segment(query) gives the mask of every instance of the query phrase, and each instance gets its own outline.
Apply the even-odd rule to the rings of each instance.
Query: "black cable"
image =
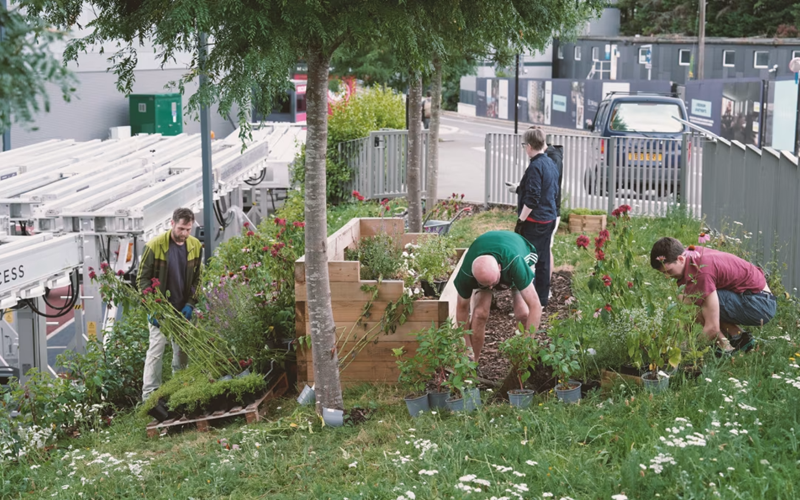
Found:
[[[33,311],[37,315],[47,318],[58,318],[63,316],[73,309],[77,301],[79,293],[79,286],[77,276],[77,270],[74,270],[72,274],[70,287],[72,291],[70,301],[62,308],[52,308],[60,311],[55,314],[48,314],[39,310],[35,305],[34,301],[30,299],[24,299],[20,301]],[[47,303],[46,298],[44,303]]]
[[[266,168],[262,170],[260,176],[256,178],[256,177],[251,178],[244,181],[247,185],[254,186],[255,186],[261,183],[265,179],[266,175]]]

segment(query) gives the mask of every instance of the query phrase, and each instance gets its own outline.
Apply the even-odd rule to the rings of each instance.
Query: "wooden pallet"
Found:
[[[266,411],[265,402],[276,398],[282,395],[287,391],[289,386],[285,372],[277,380],[267,392],[257,400],[246,407],[237,406],[226,411],[219,411],[191,419],[184,417],[177,419],[171,419],[161,422],[154,420],[146,426],[148,438],[156,437],[174,427],[190,425],[194,425],[199,432],[207,432],[212,421],[244,415],[248,424],[260,421]]]

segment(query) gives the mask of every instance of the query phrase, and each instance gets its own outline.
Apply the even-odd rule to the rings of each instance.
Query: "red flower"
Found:
[[[248,228],[250,225],[250,223],[248,222],[244,222],[243,226],[246,228]]]
[[[89,271],[93,271],[94,269],[93,267],[89,266],[88,269]]]
[[[262,251],[266,251],[265,252],[269,250],[269,247],[268,246],[264,246],[263,248],[262,246]]]
[[[280,226],[285,226],[286,224],[286,219],[279,218],[275,218],[275,223]]]
[[[305,227],[305,222],[297,221],[298,222],[294,222],[293,225],[294,227],[303,228]]]
[[[359,195],[356,197],[358,201],[364,201],[365,199],[365,197],[361,195]]]
[[[116,272],[117,276],[121,276],[124,275],[124,271],[122,270],[120,270]]]
[[[96,278],[96,274],[95,272],[90,270],[89,274],[87,275],[91,278],[90,279],[94,280]]]
[[[631,289],[632,289],[634,285],[633,282],[628,281],[627,284],[628,288]]]
[[[605,258],[604,252],[600,249],[596,249],[595,254],[596,261],[597,260],[604,260]]]
[[[146,295],[154,291],[153,290],[151,287],[146,287],[148,288],[143,289],[142,293],[144,294],[142,295]]]
[[[460,196],[461,199],[463,200],[465,196],[466,195],[462,193]]]
[[[613,216],[617,218],[621,217],[620,216],[620,212],[619,209],[614,209],[611,214]]]
[[[151,281],[152,286],[154,289],[160,286],[160,280],[157,278],[152,278]]]
[[[605,286],[607,287],[611,286],[612,282],[612,280],[609,275],[605,275],[601,278]]]
[[[588,237],[584,235],[581,235],[577,237],[576,243],[579,248],[588,248],[590,241]]]
[[[156,298],[155,301],[157,303],[161,303],[162,301],[162,299],[158,298]]]
[[[107,263],[103,262],[100,266],[101,270],[106,271],[104,270],[110,266]]]
[[[352,191],[352,196],[356,197],[357,199],[360,195],[359,191],[355,190]]]
[[[604,307],[604,309],[608,312],[612,312],[612,306],[610,304],[606,304]]]
[[[599,232],[599,237],[605,240],[609,240],[610,238],[610,234],[608,230],[606,229],[603,230]]]
[[[606,240],[600,237],[596,237],[595,240],[595,246],[596,250],[598,250],[602,249],[604,244]]]
[[[249,236],[253,236],[256,234],[252,231],[248,231],[246,234],[246,236],[251,237]]]
[[[622,205],[619,207],[621,211],[621,213],[626,213],[631,211],[632,210],[631,206],[627,205]]]

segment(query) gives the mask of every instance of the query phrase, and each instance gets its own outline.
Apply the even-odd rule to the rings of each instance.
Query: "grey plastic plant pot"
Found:
[[[450,398],[446,400],[446,405],[449,410],[453,412],[460,412],[464,410],[464,398]]]
[[[516,390],[508,391],[508,395],[510,404],[515,407],[520,408],[526,408],[530,406],[532,402],[534,394],[534,391],[529,389],[524,389],[522,390]]]
[[[480,391],[477,387],[472,389],[464,389],[464,409],[467,411],[472,411],[482,406]]]
[[[428,396],[428,403],[430,409],[440,408],[445,409],[447,408],[447,401],[451,396],[451,392],[429,392],[427,396]]]
[[[668,376],[660,376],[656,373],[652,372],[646,372],[641,378],[643,384],[646,391],[655,394],[662,393],[668,389],[670,377]]]
[[[297,399],[297,402],[302,405],[309,405],[315,403],[315,392],[314,388],[305,385],[304,389],[303,389]]]
[[[408,397],[404,398],[408,410],[411,417],[416,417],[420,414],[425,411],[429,411],[428,395],[424,393],[424,395],[416,397]]]
[[[557,384],[555,391],[557,396],[560,401],[567,403],[577,403],[581,398],[581,383],[574,381],[570,380],[569,383],[573,384],[577,384],[577,387],[565,390],[559,389]]]
[[[344,412],[341,410],[325,408],[323,406],[323,418],[327,426],[334,427],[339,427],[343,426],[343,418]]]

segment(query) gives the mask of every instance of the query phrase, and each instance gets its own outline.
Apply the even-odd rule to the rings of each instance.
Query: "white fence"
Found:
[[[564,155],[562,190],[562,203],[568,203],[570,207],[609,210],[621,204],[630,204],[636,214],[664,215],[672,202],[686,203],[692,214],[699,218],[702,213],[702,140],[700,136],[687,134],[680,140],[637,138],[603,138],[592,136],[565,134],[548,134],[548,143],[563,147]],[[523,149],[521,135],[509,134],[486,134],[485,205],[516,205],[516,195],[508,191],[505,182],[519,182],[529,161]]]
[[[348,190],[357,190],[368,199],[377,199],[407,196],[406,171],[408,156],[408,130],[384,130],[370,133],[369,137],[343,142],[338,145],[339,156],[354,170],[354,179],[349,185]],[[423,198],[426,186],[428,132],[422,131],[421,163],[421,175]]]

